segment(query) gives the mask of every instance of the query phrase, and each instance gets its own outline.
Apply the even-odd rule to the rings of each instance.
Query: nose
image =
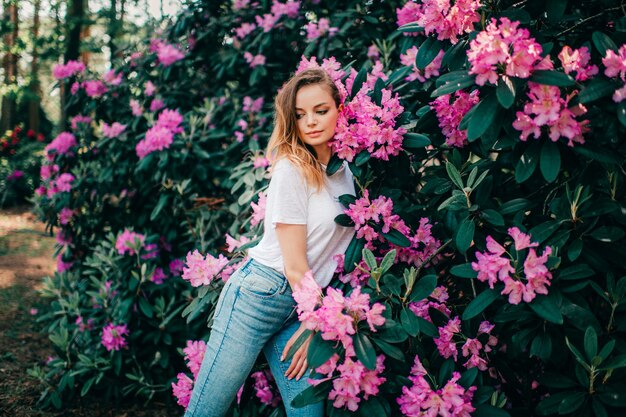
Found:
[[[317,121],[314,114],[309,114],[305,117],[307,118],[306,121],[308,126],[313,126],[318,123],[317,122]]]

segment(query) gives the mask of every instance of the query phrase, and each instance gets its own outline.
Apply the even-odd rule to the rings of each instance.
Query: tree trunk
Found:
[[[117,0],[111,0],[110,2],[108,31],[109,39],[108,45],[110,54],[109,58],[110,62],[110,66],[113,67],[113,61],[117,53],[117,46],[116,44],[118,32],[117,4]]]
[[[66,35],[66,39],[64,61],[66,63],[71,60],[77,60],[80,55],[80,45],[87,0],[70,0],[68,4],[66,16],[66,24],[68,28]],[[61,127],[64,131],[67,127],[67,122],[68,118],[76,114],[78,109],[68,107],[69,97],[70,92],[68,88],[61,88],[62,98]]]
[[[32,29],[33,48],[32,52],[31,73],[31,79],[29,87],[32,94],[31,98],[29,102],[28,111],[29,115],[28,120],[28,128],[33,130],[35,133],[39,133],[39,115],[41,95],[38,73],[38,56],[37,41],[39,37],[39,30],[40,22],[39,15],[41,3],[41,0],[34,0],[33,24]]]
[[[18,56],[14,50],[19,33],[18,24],[18,6],[17,1],[11,1],[4,4],[4,13],[3,20],[10,22],[11,30],[4,37],[4,41],[7,51],[3,59],[3,64],[5,75],[4,83],[8,86],[17,84],[17,74]],[[14,127],[16,120],[16,96],[13,90],[10,93],[2,97],[2,108],[0,120],[0,132],[3,132]]]

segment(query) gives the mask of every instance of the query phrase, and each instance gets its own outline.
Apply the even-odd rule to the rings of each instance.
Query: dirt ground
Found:
[[[46,234],[44,225],[38,222],[27,206],[0,210],[0,417],[50,417],[54,416],[81,417],[85,416],[104,417],[161,417],[182,415],[182,409],[176,405],[168,398],[166,403],[155,401],[147,405],[142,402],[122,404],[103,404],[94,398],[81,398],[80,403],[70,404],[62,411],[40,410],[36,405],[39,394],[38,383],[27,375],[26,370],[36,364],[43,365],[48,357],[53,354],[47,335],[41,332],[41,324],[37,323],[37,315],[45,308],[44,301],[38,298],[37,289],[41,285],[42,277],[53,274],[57,263],[53,258],[55,239]]]

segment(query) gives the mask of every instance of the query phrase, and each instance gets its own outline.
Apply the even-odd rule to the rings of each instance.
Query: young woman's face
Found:
[[[297,92],[296,97],[296,118],[299,137],[307,144],[315,148],[321,145],[325,145],[334,135],[337,120],[342,104],[338,110],[330,92],[327,88],[319,84],[314,84],[301,87]]]

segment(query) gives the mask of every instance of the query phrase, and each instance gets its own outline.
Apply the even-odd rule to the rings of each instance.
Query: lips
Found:
[[[310,136],[313,135],[317,135],[323,132],[321,131],[313,131],[305,133]]]

